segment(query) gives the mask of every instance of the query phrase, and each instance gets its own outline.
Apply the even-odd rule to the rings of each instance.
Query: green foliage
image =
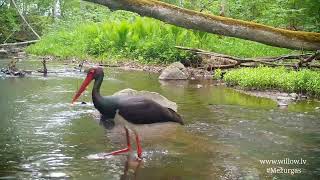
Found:
[[[214,79],[218,80],[222,79],[222,70],[220,69],[215,69],[214,74]]]
[[[223,1],[225,2],[224,7],[226,12],[224,14],[229,17],[239,19],[256,22],[276,27],[285,28],[293,30],[300,30],[309,31],[320,32],[320,0],[253,0],[199,0],[195,1],[191,0],[161,0],[168,3],[174,4],[181,7],[191,9],[197,11],[203,10],[202,12],[215,14],[216,15],[220,15],[221,8]]]
[[[176,49],[175,45],[201,48],[216,52],[244,57],[271,56],[286,54],[292,51],[285,49],[277,48],[234,38],[224,38],[220,36],[210,34],[197,31],[193,31],[166,24],[162,22],[148,18],[143,18],[136,16],[133,18],[123,20],[111,18],[112,16],[103,23],[94,23],[90,22],[80,23],[71,23],[67,25],[60,25],[50,31],[47,35],[43,36],[42,40],[38,43],[28,48],[29,52],[40,55],[49,54],[62,57],[69,57],[73,56],[80,57],[87,57],[89,56],[101,59],[109,58],[114,59],[121,59],[125,58],[136,59],[142,62],[155,62],[168,63],[176,61],[182,61],[193,58],[190,53]]]
[[[164,1],[185,8],[208,13],[219,15],[224,1],[225,15],[232,18],[253,21],[276,27],[286,28],[293,30],[299,30],[320,32],[320,0],[258,0],[254,1],[250,0],[162,0]],[[55,0],[16,0],[19,9],[24,15],[28,21],[40,35],[49,32],[62,26],[67,26],[72,27],[77,22],[103,22],[107,20],[116,21],[128,20],[133,22],[137,14],[120,11],[113,13],[107,8],[103,6],[78,0],[60,0],[60,5],[61,15],[60,19],[54,19],[52,9],[55,4]],[[17,15],[17,11],[9,0],[0,0],[0,41],[2,42],[8,38],[7,42],[11,42],[34,39],[34,36]],[[197,39],[197,47],[203,47],[207,49],[215,49],[220,48],[219,45],[215,48],[207,45],[206,41],[208,38],[206,33],[199,33]],[[227,46],[222,52],[226,51],[231,46]],[[237,53],[241,55],[246,53]],[[200,38],[204,35],[203,39]]]
[[[14,9],[8,8],[0,8],[0,43],[4,42],[6,39],[8,43],[9,41],[10,43],[10,37],[14,37],[12,35],[12,33],[19,30],[20,28],[18,17],[18,15]]]
[[[224,76],[224,80],[230,85],[237,85],[241,87],[246,88],[252,89],[252,88],[261,90],[266,89],[276,89],[289,92],[308,93],[320,97],[320,72],[308,70],[304,69],[299,71],[288,70],[283,67],[276,68],[266,67],[262,67],[255,68],[246,68],[238,69],[227,72]]]

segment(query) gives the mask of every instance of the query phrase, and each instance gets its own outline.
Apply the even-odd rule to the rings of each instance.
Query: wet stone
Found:
[[[9,51],[11,52],[9,53],[16,54],[23,51],[23,49],[19,48],[11,48]]]
[[[296,93],[290,93],[289,96],[295,99],[298,99],[298,94]]]
[[[305,95],[302,95],[301,94],[300,99],[306,99],[309,98]]]
[[[188,79],[189,75],[184,65],[179,62],[174,62],[176,63],[173,63],[163,70],[163,71],[159,77],[160,80],[184,80]]]
[[[8,56],[8,52],[4,49],[0,49],[0,57],[7,57]]]
[[[2,68],[0,71],[1,72],[7,75],[10,75],[14,76],[23,77],[26,75],[26,72],[21,70],[14,70],[7,68]]]
[[[278,107],[287,107],[288,105],[288,103],[283,101],[278,101],[277,104],[278,102]]]
[[[292,97],[284,96],[278,96],[277,99],[279,101],[291,101],[294,99]]]

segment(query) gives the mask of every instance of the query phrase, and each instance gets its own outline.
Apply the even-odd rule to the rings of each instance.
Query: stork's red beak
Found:
[[[86,88],[90,83],[93,79],[94,77],[94,73],[88,73],[86,78],[83,82],[81,86],[73,98],[72,103],[72,104],[81,96],[82,92],[86,90]]]

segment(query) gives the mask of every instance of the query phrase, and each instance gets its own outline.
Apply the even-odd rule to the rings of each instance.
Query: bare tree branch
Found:
[[[311,56],[305,59],[301,58],[301,60],[295,65],[297,69],[298,68],[302,67],[303,64],[307,64],[312,61],[318,57],[320,57],[320,50],[317,50],[319,51],[315,51],[317,52],[315,53]]]
[[[19,46],[23,45],[21,46],[31,44],[38,42],[40,40],[32,40],[30,41],[21,42],[13,43],[8,43],[0,44],[0,47],[17,46]]]
[[[195,48],[191,48],[178,46],[174,46],[177,48],[183,50],[189,51],[196,54],[205,55],[218,58],[224,58],[230,60],[236,61],[237,62],[225,65],[210,65],[211,68],[221,68],[219,69],[234,68],[240,66],[249,67],[253,67],[258,65],[256,64],[265,64],[263,65],[274,67],[278,66],[293,67],[293,68],[302,67],[304,63],[305,64],[306,64],[319,57],[320,57],[320,51],[317,51],[317,52],[313,54],[291,55],[287,55],[278,57],[256,58],[240,58],[232,56],[216,53],[203,50]],[[279,60],[279,59],[283,60],[288,59],[303,59],[297,64],[286,64],[272,63],[274,62]],[[309,65],[309,67],[313,67],[318,68],[320,67],[319,65]]]
[[[27,21],[20,11],[19,10],[16,4],[15,0],[11,0],[12,3],[15,7],[18,13],[22,19],[27,25],[31,30],[37,37],[38,39],[42,39],[41,38],[32,27]]]

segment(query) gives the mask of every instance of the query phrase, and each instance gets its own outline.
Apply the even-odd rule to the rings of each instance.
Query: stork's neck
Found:
[[[104,76],[103,71],[95,80],[92,92],[92,97],[93,103],[96,109],[108,119],[109,118],[114,118],[116,110],[116,106],[114,97],[110,96],[108,96],[102,97],[100,94],[100,88],[103,81]]]
[[[100,94],[100,88],[103,81],[104,75],[105,74],[102,74],[96,78],[94,82],[94,85],[92,91],[92,98],[94,103],[100,102],[99,101],[100,99],[101,101],[102,97]]]

